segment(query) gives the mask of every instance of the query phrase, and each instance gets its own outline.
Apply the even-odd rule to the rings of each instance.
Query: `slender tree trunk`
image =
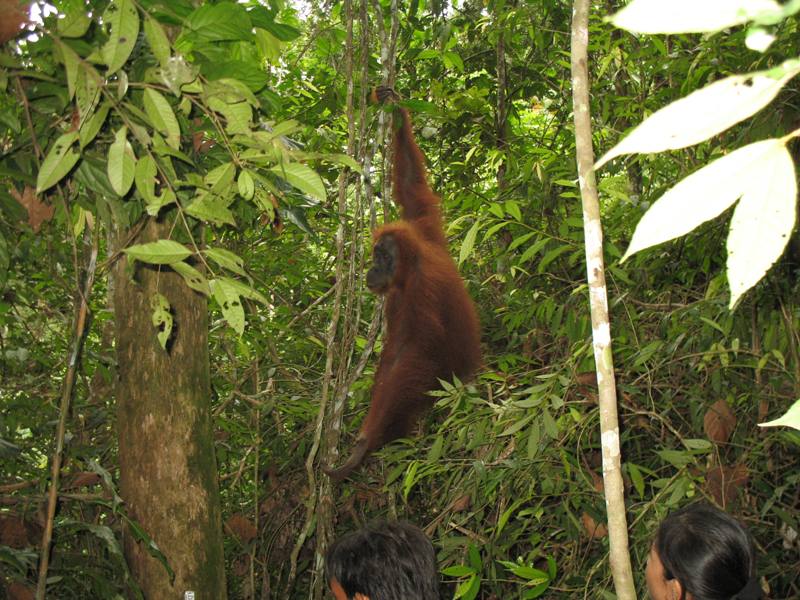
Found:
[[[122,258],[116,265],[114,299],[117,334],[118,379],[116,391],[121,493],[128,516],[156,543],[174,574],[173,579],[162,563],[151,555],[145,543],[137,539],[132,528],[127,526],[124,537],[125,554],[131,570],[148,600],[194,598],[198,600],[224,600],[226,594],[219,492],[211,422],[207,306],[205,298],[187,287],[181,277],[172,271],[138,263],[134,266],[133,280],[127,258]],[[175,324],[166,351],[159,346],[151,319],[151,299],[156,292],[168,298]],[[135,242],[142,243],[168,237],[168,225],[151,220]]]
[[[604,490],[607,510],[610,546],[610,563],[617,596],[621,600],[635,600],[636,596],[630,561],[623,483],[621,469],[621,455],[616,394],[603,256],[602,233],[598,196],[593,166],[594,160],[592,144],[589,97],[588,58],[588,26],[589,0],[576,0],[573,11],[571,56],[577,163],[583,210],[588,282],[589,286],[594,349],[599,397]]]

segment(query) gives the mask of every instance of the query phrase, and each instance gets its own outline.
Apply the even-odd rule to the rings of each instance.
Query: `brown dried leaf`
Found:
[[[586,512],[582,514],[581,520],[584,527],[584,532],[587,538],[590,540],[602,539],[608,535],[608,530],[606,524],[598,524],[591,515]]]
[[[33,589],[22,583],[15,581],[8,585],[7,590],[7,594],[8,600],[34,600],[35,597]]]
[[[709,408],[704,417],[704,431],[709,440],[716,443],[726,443],[730,438],[736,425],[736,418],[728,404],[724,399],[720,399]]]
[[[10,193],[27,211],[29,216],[28,221],[32,228],[34,233],[38,233],[42,223],[52,219],[54,212],[54,207],[44,203],[39,200],[35,193],[35,188],[26,185],[21,195],[14,187],[10,187]]]
[[[89,472],[81,472],[75,474],[72,478],[66,481],[62,487],[63,490],[69,490],[87,486],[91,486],[100,483],[100,477],[97,473]]]
[[[238,513],[231,516],[226,523],[226,528],[232,535],[240,540],[244,545],[256,537],[257,533],[255,526],[251,520],[240,513]]]
[[[24,520],[20,518],[10,516],[8,517],[0,517],[0,544],[16,549],[21,549],[31,545],[29,540],[28,529]]]
[[[471,496],[468,494],[464,494],[455,500],[452,504],[452,508],[453,512],[462,512],[470,509],[471,503]]]
[[[20,34],[23,27],[29,23],[30,2],[17,0],[0,0],[0,45]]]
[[[733,467],[721,465],[711,468],[706,474],[706,481],[705,488],[707,493],[712,496],[719,505],[724,508],[737,497],[740,490],[745,487],[749,479],[749,473],[747,467],[741,463]]]
[[[602,494],[604,491],[604,481],[602,476],[598,475],[595,471],[590,469],[588,471],[590,475],[592,481],[593,487],[597,492]]]

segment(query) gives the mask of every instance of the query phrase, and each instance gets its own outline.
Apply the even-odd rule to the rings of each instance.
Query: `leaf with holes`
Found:
[[[204,275],[194,267],[182,261],[170,264],[175,271],[181,275],[186,283],[190,288],[207,296],[211,295],[210,285]]]
[[[151,299],[151,307],[153,310],[152,317],[152,324],[157,330],[157,337],[161,348],[166,350],[166,345],[171,335],[173,326],[173,318],[170,311],[171,307],[167,299],[163,295],[156,293]]]
[[[244,334],[245,318],[243,307],[237,291],[224,280],[215,279],[210,282],[211,291],[214,298],[220,307],[223,314],[230,327],[240,335]]]
[[[137,40],[139,29],[139,18],[134,3],[130,0],[112,0],[104,12],[102,20],[108,27],[108,40],[101,50],[101,58],[108,68],[106,76],[113,74],[124,65],[131,53]]]

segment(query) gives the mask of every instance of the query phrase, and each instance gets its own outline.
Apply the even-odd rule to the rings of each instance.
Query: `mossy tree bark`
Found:
[[[121,493],[128,514],[153,540],[174,572],[174,580],[160,561],[152,557],[144,543],[135,539],[129,527],[125,534],[125,554],[132,573],[148,600],[185,598],[190,590],[197,600],[226,598],[220,504],[211,420],[207,309],[206,298],[188,288],[180,276],[170,269],[136,263],[132,273],[127,258],[122,257],[115,268],[114,295],[117,335],[118,378],[116,391]],[[174,325],[166,351],[160,347],[151,318],[151,299],[158,292],[170,302]],[[144,243],[168,237],[169,225],[150,221],[133,243]]]

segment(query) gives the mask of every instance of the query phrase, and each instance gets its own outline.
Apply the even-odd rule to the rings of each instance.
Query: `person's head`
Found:
[[[646,574],[648,589],[652,600],[760,600],[763,595],[756,576],[755,556],[751,539],[746,530],[734,519],[721,510],[707,504],[695,503],[672,513],[661,523],[649,554]]]
[[[341,537],[332,544],[326,556],[326,573],[328,581],[337,600],[439,600],[438,588],[439,580],[437,563],[433,545],[421,530],[409,523],[380,521]]]

